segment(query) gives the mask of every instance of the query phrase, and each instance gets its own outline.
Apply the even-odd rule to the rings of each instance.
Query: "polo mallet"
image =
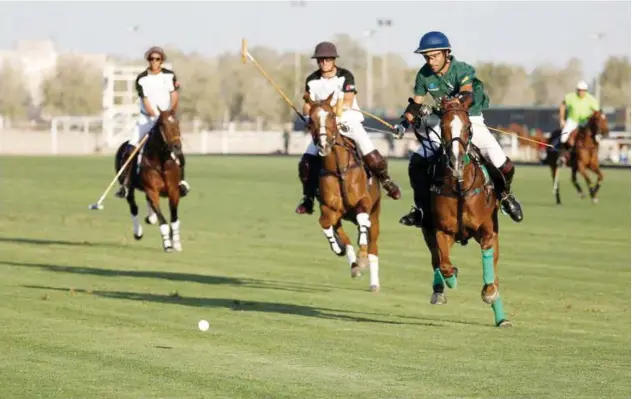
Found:
[[[103,194],[95,204],[89,205],[88,210],[101,210],[104,208],[102,203],[114,184],[116,183],[119,177],[123,172],[131,161],[135,155],[140,149],[142,147],[149,136],[147,133],[141,140],[136,148],[131,153],[126,161],[115,176]]]
[[[272,85],[288,104],[296,113],[303,122],[305,122],[305,119],[301,112],[296,108],[292,102],[284,93],[281,89],[272,79],[265,71],[252,55],[248,51],[246,38],[242,39],[241,58],[242,63],[246,64],[248,59],[253,63],[262,74]]]
[[[304,122],[304,117],[293,104],[291,101],[283,92],[264,70],[252,55],[248,52],[246,39],[244,38],[242,41],[242,46],[241,59],[243,64],[246,64],[247,60],[249,59],[274,87],[277,91],[292,108]],[[373,114],[365,111],[360,110],[361,113],[374,119],[383,124],[388,128],[393,129],[393,126],[387,122]],[[357,109],[352,111],[358,111]]]

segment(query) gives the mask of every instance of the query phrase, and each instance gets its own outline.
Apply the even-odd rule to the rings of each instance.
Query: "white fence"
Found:
[[[74,126],[53,127],[50,132],[7,129],[0,129],[0,155],[80,155],[113,154],[117,148],[108,145],[103,134],[96,133],[91,128],[96,122],[89,118],[79,124],[73,119]],[[304,152],[309,139],[303,132],[293,132],[287,135],[280,131],[225,131],[182,132],[185,154],[286,154],[298,155]],[[600,147],[600,161],[605,164],[630,164],[630,134],[622,132],[610,132],[614,138],[602,139]],[[393,157],[404,157],[419,146],[413,137],[402,140],[388,140],[381,134],[371,133],[372,139],[377,149],[385,155]],[[543,154],[532,148],[520,146],[516,137],[502,137],[500,141],[507,155],[516,161],[529,162],[538,162]]]

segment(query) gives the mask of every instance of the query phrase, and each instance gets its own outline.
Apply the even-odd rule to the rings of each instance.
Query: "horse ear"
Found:
[[[335,91],[331,91],[333,92],[326,98],[325,103],[328,105],[330,105],[333,98],[335,94]]]

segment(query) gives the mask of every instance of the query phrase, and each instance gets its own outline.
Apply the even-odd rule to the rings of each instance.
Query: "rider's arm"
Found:
[[[564,124],[565,120],[566,107],[566,103],[567,102],[563,101],[560,103],[559,110],[559,116],[560,126],[562,126]]]
[[[461,64],[458,69],[456,77],[458,82],[459,92],[456,97],[466,108],[469,108],[474,101],[473,84],[476,78],[475,73],[476,73],[475,68],[467,64]]]
[[[424,98],[427,92],[423,77],[421,70],[417,74],[414,87],[414,95],[412,98],[413,102],[409,104],[404,113],[404,117],[406,121],[410,122],[414,122],[415,113],[418,113],[424,101]]]
[[[355,79],[352,73],[345,69],[341,72],[341,76],[345,78],[342,89],[343,95],[343,109],[349,109],[352,107],[355,96],[357,92],[355,85]]]
[[[179,104],[179,92],[180,84],[174,72],[172,80],[172,87],[169,89],[171,90],[170,94],[170,98],[171,110],[176,111]]]

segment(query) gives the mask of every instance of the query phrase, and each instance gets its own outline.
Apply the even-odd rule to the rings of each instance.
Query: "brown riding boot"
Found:
[[[314,206],[314,198],[318,189],[320,166],[320,157],[308,154],[304,154],[298,164],[299,178],[303,186],[303,197],[296,209],[295,212],[299,214],[312,214]]]
[[[401,197],[401,192],[396,183],[394,183],[388,173],[387,166],[387,162],[376,149],[363,157],[364,162],[368,165],[372,172],[379,180],[382,184],[388,196],[396,200]]]

